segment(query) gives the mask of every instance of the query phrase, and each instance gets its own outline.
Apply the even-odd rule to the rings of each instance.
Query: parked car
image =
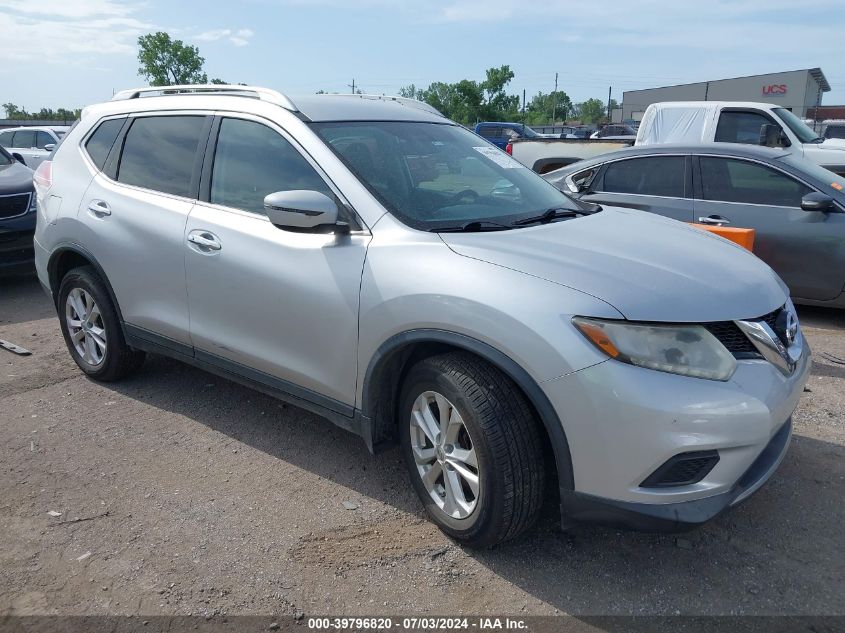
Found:
[[[755,229],[754,252],[774,269],[787,284],[795,302],[845,308],[845,178],[782,150],[735,144],[711,144],[692,146],[661,145],[632,148],[594,158],[545,175],[546,179],[564,191],[585,201],[647,211],[682,221]]]
[[[509,142],[518,138],[555,138],[559,136],[554,134],[544,135],[539,134],[529,127],[522,123],[502,122],[482,122],[475,125],[475,133],[481,136],[501,149],[505,149]]]
[[[565,167],[580,160],[591,159],[602,153],[619,150],[628,145],[689,144],[724,142],[781,147],[793,155],[805,158],[840,175],[845,175],[845,142],[838,139],[824,139],[790,111],[772,104],[745,102],[666,102],[649,105],[637,130],[635,140],[599,138],[606,145],[592,145],[563,140],[551,141],[540,139],[514,139],[511,143],[514,158],[541,174]]]
[[[821,126],[822,128],[821,136],[825,139],[845,139],[845,120],[827,120],[822,122]]]
[[[518,536],[537,519],[549,480],[560,485],[563,522],[596,521],[646,529],[676,529],[700,524],[747,498],[773,474],[788,448],[793,412],[807,379],[811,358],[785,287],[769,267],[748,252],[679,223],[610,205],[601,210],[571,199],[497,148],[418,101],[390,97],[319,95],[293,100],[275,91],[244,86],[185,86],[175,95],[153,88],[119,92],[112,101],[84,109],[80,122],[36,174],[38,221],[35,240],[37,275],[56,303],[62,335],[78,368],[95,380],[118,380],[139,367],[145,351],[167,354],[315,411],[361,437],[373,452],[398,443],[417,493],[432,520],[453,538],[484,547]]]
[[[845,175],[845,144],[835,140],[825,140],[790,110],[771,104],[748,102],[730,102],[704,101],[700,102],[667,102],[648,105],[637,134],[636,145],[673,144],[685,143],[690,144],[721,142],[780,147],[789,153],[808,160],[840,175]]]
[[[34,272],[33,257],[33,238],[36,222],[36,200],[33,194],[33,171],[14,158],[0,146],[0,276]]]
[[[637,130],[630,125],[620,124],[608,124],[593,133],[589,138],[597,139],[620,140],[627,140],[634,141],[637,136]]]
[[[70,126],[54,126],[52,127],[19,127],[0,130],[0,145],[26,165],[32,169],[36,169],[41,162],[47,158]]]

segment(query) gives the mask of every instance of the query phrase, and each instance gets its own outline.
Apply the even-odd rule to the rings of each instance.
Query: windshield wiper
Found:
[[[590,215],[597,212],[600,208],[596,210],[590,209],[575,209],[551,208],[541,214],[512,222],[511,226],[523,226],[538,223],[548,223],[560,218],[572,218],[581,215]]]
[[[492,231],[511,230],[513,226],[485,220],[480,221],[470,221],[458,226],[452,226],[433,228],[429,232],[475,232]]]

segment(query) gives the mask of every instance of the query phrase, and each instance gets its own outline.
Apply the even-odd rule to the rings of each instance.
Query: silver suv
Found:
[[[746,498],[766,481],[784,457],[791,434],[791,417],[809,372],[810,356],[785,287],[769,267],[743,249],[681,223],[634,210],[588,205],[571,199],[489,143],[415,100],[364,96],[312,96],[294,100],[264,88],[215,86],[133,90],[84,110],[80,121],[35,175],[39,211],[35,243],[38,276],[54,300],[70,353],[82,371],[97,380],[118,380],[140,366],[146,352],[165,354],[257,388],[327,417],[364,440],[371,452],[399,443],[413,484],[432,520],[458,541],[485,547],[516,536],[533,524],[548,493],[559,491],[564,526],[588,520],[656,531],[698,525]]]

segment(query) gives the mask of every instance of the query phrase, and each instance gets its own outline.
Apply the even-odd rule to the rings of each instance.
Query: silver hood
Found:
[[[606,206],[603,211],[597,214],[518,230],[477,233],[442,233],[441,237],[452,250],[458,254],[512,269],[581,291],[611,304],[630,320],[676,322],[700,322],[755,318],[771,312],[785,303],[788,295],[782,282],[766,264],[739,246],[680,222],[638,211]]]

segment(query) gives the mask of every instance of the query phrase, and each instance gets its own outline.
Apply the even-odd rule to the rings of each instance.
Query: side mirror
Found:
[[[786,135],[779,125],[773,124],[763,124],[761,126],[759,140],[759,145],[769,147],[788,147],[791,143]]]
[[[834,200],[828,196],[818,192],[812,192],[807,194],[802,198],[801,207],[804,211],[827,212],[832,211],[834,207]]]
[[[14,152],[10,155],[15,159],[22,164],[26,165],[25,161],[23,157],[20,153]]]
[[[293,190],[270,193],[264,199],[264,207],[270,221],[278,227],[288,229],[311,229],[321,226],[337,225],[338,217],[338,210],[335,201],[322,193],[310,190]]]
[[[55,149],[56,145],[57,144],[51,143],[50,144],[46,144],[43,149],[48,152],[52,152]]]

